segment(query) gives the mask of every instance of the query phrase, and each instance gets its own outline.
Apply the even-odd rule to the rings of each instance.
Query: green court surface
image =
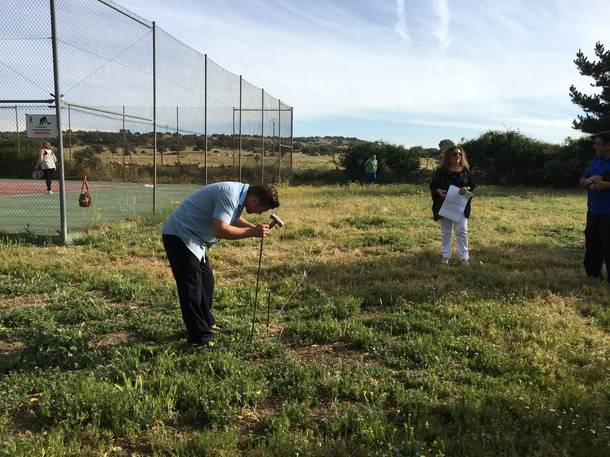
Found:
[[[152,184],[112,182],[89,182],[92,204],[89,208],[83,208],[78,205],[81,183],[77,181],[66,181],[66,202],[67,224],[69,238],[75,237],[86,228],[105,224],[131,216],[139,216],[151,213],[153,209],[153,188]],[[58,236],[61,232],[59,187],[56,181],[53,185],[53,194],[46,194],[43,181],[26,180],[0,179],[0,234],[26,234],[36,236]],[[156,212],[169,210],[177,205],[185,197],[202,186],[195,184],[158,184],[156,191]]]

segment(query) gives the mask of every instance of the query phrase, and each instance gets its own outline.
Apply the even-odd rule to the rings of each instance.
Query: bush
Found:
[[[557,154],[550,160],[545,163],[543,172],[545,185],[560,187],[576,186],[579,179],[588,167],[595,154],[593,150],[593,139],[588,137],[577,139],[568,139]]]
[[[545,184],[542,172],[546,162],[559,152],[559,145],[542,142],[528,137],[517,131],[489,131],[476,139],[465,142],[463,146],[467,153],[473,167],[473,173],[476,178],[489,184],[514,185],[532,185],[539,186]]]
[[[73,157],[75,163],[75,167],[77,170],[84,171],[98,168],[102,165],[102,161],[98,153],[95,148],[89,146],[81,150],[75,152]]]
[[[364,174],[364,164],[373,154],[377,154],[378,166],[378,180],[381,182],[404,182],[410,179],[419,169],[420,148],[413,148],[406,150],[403,146],[385,143],[386,142],[365,142],[363,141],[352,144],[344,155],[340,159],[341,166],[345,169],[345,173],[348,179],[353,181],[360,180]]]
[[[467,153],[473,169],[473,173],[476,179],[489,184],[569,187],[576,186],[580,177],[594,156],[592,138],[569,139],[562,145],[543,142],[528,137],[517,131],[489,131],[476,139],[465,142],[463,146]]]

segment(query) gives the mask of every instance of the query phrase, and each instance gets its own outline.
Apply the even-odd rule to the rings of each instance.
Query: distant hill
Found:
[[[353,144],[362,140],[354,137],[332,136],[312,136],[308,137],[294,137],[294,144],[295,152],[299,152],[310,155],[332,155],[343,152]]]

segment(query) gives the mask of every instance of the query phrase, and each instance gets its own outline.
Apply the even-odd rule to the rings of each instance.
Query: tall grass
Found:
[[[581,268],[585,197],[579,192],[485,187],[478,189],[470,222],[472,264],[468,267],[439,264],[439,229],[432,220],[427,189],[410,185],[387,186],[303,187],[281,188],[281,215],[289,224],[273,233],[265,243],[262,298],[271,292],[270,329],[265,330],[266,308],[262,305],[253,345],[247,345],[258,253],[256,240],[223,242],[210,253],[217,284],[215,311],[219,320],[236,331],[219,337],[229,353],[203,353],[187,348],[174,286],[159,238],[161,217],[127,221],[88,233],[78,245],[67,248],[3,242],[0,253],[0,455],[21,456],[41,455],[310,456],[496,456],[606,456],[610,451],[610,296],[607,284],[587,281]]]

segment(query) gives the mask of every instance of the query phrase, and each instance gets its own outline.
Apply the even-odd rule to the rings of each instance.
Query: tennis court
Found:
[[[152,184],[113,182],[90,182],[89,187],[93,202],[91,207],[83,208],[77,204],[82,184],[78,181],[66,181],[66,207],[68,232],[71,238],[87,227],[108,223],[131,216],[137,216],[152,212],[153,196],[153,188]],[[0,233],[9,234],[25,233],[30,235],[55,236],[61,233],[59,186],[57,182],[53,183],[53,194],[46,193],[44,181],[34,180],[0,179]],[[201,186],[194,184],[157,184],[157,211],[172,207]]]

